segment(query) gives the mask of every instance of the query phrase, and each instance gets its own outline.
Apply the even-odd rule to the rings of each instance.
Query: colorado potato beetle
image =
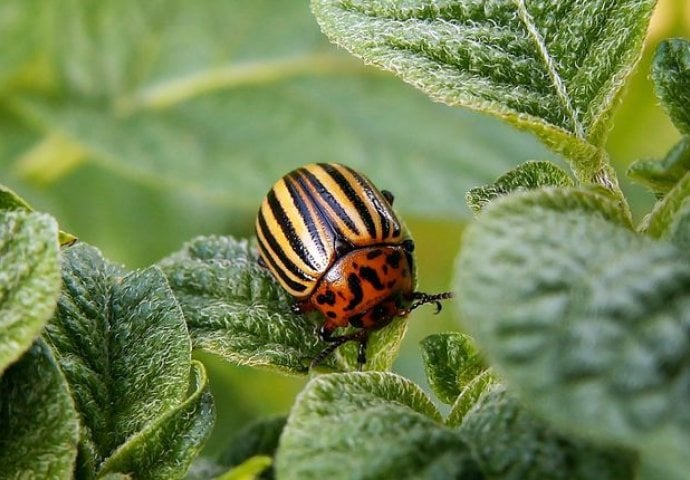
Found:
[[[290,172],[275,183],[262,202],[256,221],[256,232],[261,264],[268,268],[283,288],[296,299],[295,311],[303,313],[316,310],[323,315],[324,321],[318,332],[322,340],[330,344],[310,362],[313,368],[343,343],[350,341],[359,341],[358,362],[360,369],[366,361],[366,347],[370,332],[386,326],[396,317],[406,317],[412,310],[426,303],[435,303],[438,311],[442,308],[438,300],[452,298],[449,292],[431,295],[415,291],[416,277],[414,258],[414,243],[404,225],[392,209],[393,195],[385,190],[378,190],[367,177],[342,164],[308,164]],[[333,334],[338,327],[355,326],[355,332],[342,335]]]

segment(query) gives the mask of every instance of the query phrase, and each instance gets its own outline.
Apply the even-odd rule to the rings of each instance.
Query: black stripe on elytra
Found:
[[[359,272],[361,278],[368,282],[377,290],[383,290],[384,286],[381,281],[375,269],[366,266],[362,266]]]
[[[294,173],[291,172],[285,180],[285,183],[294,205],[302,217],[312,240],[316,246],[319,252],[321,258],[329,258],[319,234],[319,229],[314,220],[303,195],[298,190],[295,184]]]
[[[291,248],[309,268],[316,270],[316,265],[314,265],[313,260],[309,255],[305,246],[298,236],[294,228],[293,224],[280,203],[273,189],[271,189],[266,198],[269,206],[277,222],[288,241]]]
[[[305,281],[311,281],[311,278],[307,277],[302,270],[299,269],[286,255],[284,251],[280,246],[273,235],[271,233],[266,223],[263,213],[260,210],[258,217],[258,224],[262,234],[271,249],[280,260],[285,267],[284,268],[288,270],[296,276]],[[275,267],[278,272],[283,270],[275,265]],[[266,255],[267,258],[271,259],[272,255]]]
[[[300,168],[298,171],[313,187],[321,199],[332,209],[335,214],[347,227],[355,235],[359,235],[360,233],[350,217],[338,201],[328,189],[320,182],[316,176],[304,168]]]
[[[365,204],[364,200],[355,190],[352,185],[333,165],[327,164],[319,164],[320,167],[338,184],[355,208],[358,214],[362,219],[367,229],[368,234],[372,238],[376,238],[376,227],[373,219]],[[361,184],[361,180],[359,179],[357,174],[354,174],[354,178]],[[369,192],[365,193],[369,196]]]
[[[357,172],[346,166],[344,166],[354,177],[363,191],[364,191],[369,200],[374,206],[375,211],[378,213],[378,218],[381,224],[382,232],[382,238],[387,238],[390,232],[391,226],[391,221],[395,221],[397,230],[399,231],[394,213],[389,206],[381,202],[376,192],[376,189],[373,184]]]
[[[272,266],[272,271],[277,273],[280,278],[279,280],[285,283],[291,289],[298,292],[302,292],[306,290],[306,285],[296,282],[286,275],[284,271],[276,263],[273,257],[267,252],[265,248],[260,241],[258,245],[262,253],[263,257],[267,259],[268,263]]]
[[[349,303],[343,310],[351,310],[355,308],[363,299],[363,291],[361,287],[361,283],[359,277],[354,273],[349,273],[347,280],[349,290],[352,292],[353,296]]]

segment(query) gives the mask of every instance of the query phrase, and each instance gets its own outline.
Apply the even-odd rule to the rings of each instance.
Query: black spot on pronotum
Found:
[[[336,312],[332,311],[329,311],[325,314],[330,318],[335,318],[337,316]]]
[[[352,310],[362,301],[363,297],[363,292],[361,286],[361,282],[357,274],[349,273],[347,280],[348,286],[353,295],[351,300],[345,308],[345,310]]]
[[[386,259],[386,263],[391,267],[395,269],[399,267],[400,260],[402,256],[400,252],[396,250],[396,251],[393,252],[387,255]]]
[[[383,254],[383,251],[379,249],[377,249],[367,253],[366,257],[368,260],[372,260],[378,257]]]
[[[325,294],[321,294],[317,295],[316,300],[318,304],[322,305],[327,304],[331,306],[335,305],[336,300],[334,292],[330,290],[328,290]]]
[[[393,287],[395,283],[395,280],[391,280],[389,281],[388,281],[386,285],[389,289]]]
[[[382,284],[376,271],[372,268],[364,266],[360,270],[360,277],[369,283],[377,290],[384,290],[384,285]]]
[[[389,269],[387,265],[383,265],[382,270],[385,276],[386,275],[387,275],[389,271]]]

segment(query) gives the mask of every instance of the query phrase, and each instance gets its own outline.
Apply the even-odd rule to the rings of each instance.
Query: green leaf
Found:
[[[338,161],[359,169],[397,196],[396,209],[437,218],[465,218],[469,213],[457,207],[457,192],[488,182],[520,160],[548,157],[548,152],[530,137],[488,117],[433,104],[427,98],[391,77],[383,76],[330,46],[320,32],[306,2],[281,2],[279,9],[272,0],[237,1],[201,0],[192,3],[179,0],[137,2],[130,0],[73,1],[58,8],[51,5],[54,24],[60,26],[46,35],[63,87],[49,95],[24,91],[5,100],[15,114],[50,139],[55,137],[75,143],[74,150],[63,144],[57,149],[83,153],[104,168],[148,185],[186,191],[212,203],[255,212],[269,187],[286,172],[307,162]],[[36,167],[19,171],[26,179],[44,176],[46,163],[55,166],[55,151],[46,151],[43,161],[30,162]]]
[[[204,367],[200,362],[193,361],[192,365],[189,397],[178,405],[162,414],[158,419],[130,438],[105,461],[101,469],[102,473],[120,472],[125,473],[133,473],[137,479],[159,479],[182,478],[211,432],[215,417],[215,411],[213,401]]]
[[[669,237],[675,221],[678,216],[687,206],[690,195],[690,171],[679,180],[676,183],[673,187],[654,207],[652,211],[643,221],[640,227],[640,230],[653,238],[664,239]]]
[[[101,463],[133,436],[149,428],[170,411],[180,406],[187,397],[191,364],[191,345],[182,313],[162,273],[155,267],[126,274],[121,268],[107,262],[96,249],[81,243],[63,250],[63,290],[55,316],[46,328],[46,337],[55,349],[60,364],[70,384],[82,422],[79,466],[84,476],[91,477],[98,472]],[[173,463],[184,459],[171,457],[167,461]]]
[[[464,387],[452,405],[449,413],[445,421],[446,425],[453,427],[460,425],[471,408],[475,406],[478,401],[493,385],[498,383],[491,369],[487,369],[470,380]]]
[[[631,179],[648,187],[658,196],[662,196],[668,193],[682,178],[690,169],[690,136],[684,136],[668,153],[664,159],[660,161],[652,160],[640,160],[633,163],[628,169],[627,174]]]
[[[319,340],[315,332],[319,322],[314,318],[293,313],[290,306],[295,302],[273,278],[269,271],[259,265],[256,249],[246,241],[225,237],[200,237],[186,244],[181,251],[159,262],[181,306],[188,324],[194,347],[219,355],[233,363],[264,367],[291,374],[307,373],[310,361],[327,345]],[[373,334],[369,347],[367,369],[390,369],[394,355],[398,350],[405,324],[398,320],[392,325]],[[352,346],[341,347],[337,356],[331,356],[324,364],[330,368],[351,369],[356,365],[356,353]]]
[[[467,415],[459,429],[467,443],[471,445],[476,458],[487,478],[499,478],[503,480],[603,480],[607,479],[614,480],[636,478],[637,462],[634,454],[620,449],[604,448],[560,434],[525,410],[503,387],[496,387],[484,396]]]
[[[275,454],[280,436],[285,426],[287,419],[285,416],[275,416],[261,419],[251,423],[239,431],[228,443],[228,448],[220,454],[217,459],[217,463],[227,468],[239,466],[245,462],[257,456],[269,457],[269,461]],[[271,461],[261,471],[265,470],[273,462]]]
[[[313,379],[299,396],[293,408],[282,436],[276,460],[277,478],[285,479],[364,478],[417,478],[479,479],[483,478],[459,434],[441,425],[439,413],[421,389],[406,379],[390,373],[368,372],[324,375]]]
[[[499,177],[493,184],[472,188],[466,195],[466,203],[476,215],[489,203],[499,197],[514,191],[530,190],[545,186],[564,187],[571,187],[575,186],[571,177],[559,167],[550,162],[542,161],[531,161],[523,164]]]
[[[7,211],[17,211],[32,212],[33,210],[25,201],[14,192],[8,188],[0,184],[0,212]],[[69,246],[77,241],[77,237],[60,230],[58,233],[58,238],[61,246]]]
[[[677,38],[665,40],[660,43],[656,50],[652,67],[652,78],[654,82],[656,93],[678,129],[684,133],[690,133],[690,40]]]
[[[428,381],[434,392],[442,402],[449,404],[453,404],[466,386],[478,375],[487,369],[484,362],[476,350],[470,337],[461,333],[445,333],[428,336],[421,342],[424,365]]]
[[[655,0],[625,0],[613,3],[601,2],[560,2],[497,0],[478,2],[468,0],[391,2],[376,0],[312,0],[312,7],[321,27],[329,38],[366,62],[391,71],[438,101],[489,113],[536,134],[551,148],[571,159],[579,180],[590,181],[606,166],[601,149],[610,125],[611,112],[623,84],[640,56],[642,44]]]
[[[18,211],[12,212],[0,211],[0,374],[9,365],[20,357],[30,346],[52,314],[55,307],[60,288],[60,281],[56,222],[49,215]]]
[[[457,304],[464,322],[508,384],[513,385],[535,412],[562,430],[641,449],[643,455],[681,458],[690,439],[690,429],[685,405],[690,401],[686,380],[690,374],[690,339],[687,334],[690,305],[690,264],[685,253],[674,247],[634,233],[597,205],[602,198],[573,191],[546,191],[519,194],[498,201],[481,215],[478,221],[467,229],[456,271]]]
[[[20,360],[7,369],[0,380],[0,461],[0,477],[7,479],[46,478],[61,479],[71,479],[77,453],[78,431],[78,420],[67,384],[48,348],[40,341],[33,345]]]
[[[263,473],[272,465],[272,459],[270,456],[258,455],[250,458],[241,464],[218,477],[218,480],[254,480],[258,478],[263,478]]]

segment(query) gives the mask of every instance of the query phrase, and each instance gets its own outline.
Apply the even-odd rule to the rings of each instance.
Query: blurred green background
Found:
[[[37,209],[54,214],[63,228],[102,250],[105,256],[130,268],[144,267],[175,251],[193,236],[211,234],[252,235],[253,219],[262,197],[278,176],[311,160],[347,163],[368,175],[378,186],[396,193],[396,205],[417,240],[420,290],[432,292],[447,289],[463,226],[471,218],[463,197],[470,187],[490,182],[511,167],[528,159],[558,159],[531,137],[483,115],[435,104],[392,76],[364,66],[326,41],[311,15],[307,1],[151,0],[144,2],[129,0],[2,0],[0,10],[0,182],[17,191]],[[690,37],[690,4],[685,0],[659,0],[643,58],[622,99],[607,146],[638,218],[653,205],[651,196],[626,181],[623,172],[633,159],[661,157],[679,136],[655,100],[649,77],[650,56],[659,40],[672,36]],[[227,364],[205,355],[219,414],[208,452],[217,451],[238,428],[254,418],[271,413],[286,413],[305,380]],[[451,307],[435,317],[431,308],[414,312],[395,370],[425,386],[418,340],[431,333],[456,329]]]

